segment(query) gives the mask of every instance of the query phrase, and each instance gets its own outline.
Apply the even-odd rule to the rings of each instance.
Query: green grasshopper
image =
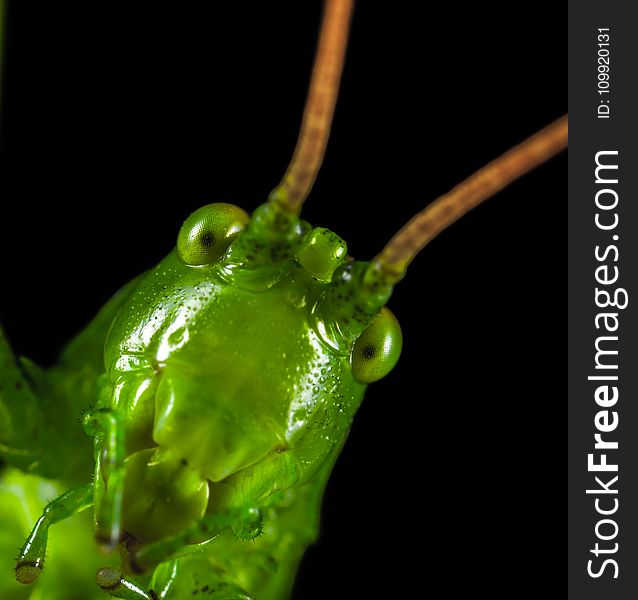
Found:
[[[182,598],[199,591],[217,598],[286,598],[301,554],[316,535],[321,494],[367,384],[385,375],[396,364],[402,343],[398,323],[384,306],[407,265],[427,240],[421,232],[436,230],[472,206],[465,203],[442,203],[445,218],[432,219],[430,211],[412,223],[418,229],[399,236],[370,264],[348,259],[344,241],[325,229],[310,227],[296,215],[322,160],[323,149],[307,142],[318,137],[325,146],[332,108],[322,108],[318,136],[301,135],[299,149],[283,182],[251,218],[238,207],[217,203],[196,211],[182,226],[175,249],[159,266],[132,282],[103,309],[92,324],[69,345],[58,366],[44,373],[27,361],[17,362],[7,345],[3,346],[3,454],[7,463],[32,474],[79,484],[50,505],[19,554],[16,573],[22,584],[39,579],[47,599],[68,585],[68,569],[54,566],[55,553],[79,555],[79,548],[49,548],[42,576],[48,525],[92,506],[98,542],[106,548],[120,551],[102,559],[88,543],[86,563],[97,561],[97,582],[104,591],[119,598]],[[563,122],[544,135],[510,161],[514,166],[530,154],[536,164],[563,146],[565,127]],[[37,503],[44,483],[13,471],[4,477],[4,486],[27,490],[30,503]],[[324,36],[345,37],[347,18],[327,16]],[[78,597],[104,597],[100,591],[77,582]],[[326,16],[349,8],[349,2],[329,2]],[[326,74],[334,103],[339,74]],[[328,57],[343,55],[343,44],[333,41]],[[86,479],[94,457],[94,481]],[[324,68],[320,53],[316,73]],[[495,192],[481,185],[483,195]],[[76,422],[81,413],[84,431]]]

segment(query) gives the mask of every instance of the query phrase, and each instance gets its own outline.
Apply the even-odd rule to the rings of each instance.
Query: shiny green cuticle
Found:
[[[390,372],[401,351],[401,332],[395,317],[384,307],[393,289],[381,279],[367,278],[368,264],[348,257],[345,242],[326,228],[314,228],[276,203],[270,201],[256,209],[250,219],[238,206],[211,203],[188,216],[177,237],[177,246],[157,266],[126,285],[64,350],[59,365],[42,371],[27,361],[17,362],[0,330],[0,456],[15,469],[3,481],[13,481],[10,488],[0,488],[0,510],[13,514],[19,501],[13,491],[57,480],[46,495],[47,507],[35,526],[19,554],[15,572],[19,583],[39,586],[44,598],[56,598],[57,589],[71,589],[87,600],[111,597],[136,600],[192,598],[194,579],[201,588],[227,590],[232,598],[279,600],[288,597],[297,567],[306,547],[317,537],[322,493],[368,384]],[[55,541],[58,527],[84,551],[80,556]],[[4,590],[0,581],[0,597],[26,598],[24,586]],[[82,582],[70,583],[65,561],[70,554]],[[82,512],[92,513],[93,528]]]
[[[341,238],[329,230],[321,227],[317,227],[310,232],[296,253],[297,260],[312,276],[321,281],[329,282],[335,270],[343,261],[346,257],[347,251],[347,245]]]

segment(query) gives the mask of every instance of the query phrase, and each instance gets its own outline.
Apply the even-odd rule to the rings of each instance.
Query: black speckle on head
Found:
[[[201,237],[201,244],[206,248],[211,248],[215,243],[215,237],[213,233],[209,231],[206,231]]]
[[[372,359],[376,354],[376,348],[371,344],[366,344],[361,350],[361,356],[365,359]]]
[[[151,589],[148,593],[149,593],[150,598],[153,600],[158,600],[158,599],[157,595],[155,591]]]
[[[202,593],[203,592],[207,592],[209,589],[209,587],[210,586],[206,585],[205,586],[201,588]]]

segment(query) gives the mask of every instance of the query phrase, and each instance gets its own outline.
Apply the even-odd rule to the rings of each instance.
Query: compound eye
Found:
[[[362,383],[372,383],[386,376],[395,366],[399,358],[402,347],[402,335],[400,326],[396,318],[390,310],[384,307],[379,312],[368,327],[364,330],[355,343],[351,357],[352,371],[355,378]]]
[[[211,264],[223,255],[230,244],[244,229],[249,220],[248,214],[243,210],[235,205],[224,203],[213,203],[198,209],[187,218],[180,230],[177,241],[177,250],[180,257],[185,263],[193,266]]]

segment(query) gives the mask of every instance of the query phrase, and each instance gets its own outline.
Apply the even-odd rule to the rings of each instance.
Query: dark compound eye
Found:
[[[360,383],[371,383],[382,378],[390,372],[396,364],[400,356],[402,345],[402,335],[400,326],[396,318],[389,309],[383,308],[374,318],[372,322],[357,339],[352,352],[351,361],[353,374]]]
[[[230,244],[242,232],[249,220],[248,214],[243,210],[235,205],[224,203],[215,203],[203,207],[197,210],[189,216],[182,226],[178,235],[177,248],[179,255],[184,262],[190,265],[203,265],[212,263],[222,256]]]

